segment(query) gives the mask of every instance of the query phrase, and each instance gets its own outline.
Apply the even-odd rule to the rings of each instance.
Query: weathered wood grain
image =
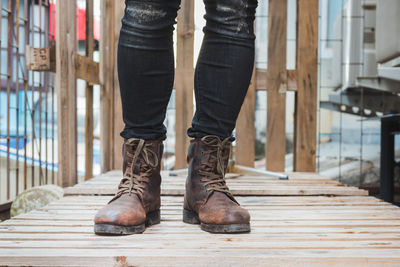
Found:
[[[57,37],[56,48],[56,59],[57,57],[56,68],[57,107],[58,137],[58,184],[62,186],[70,186],[77,183],[77,105],[76,80],[74,59],[74,55],[76,51],[76,2],[62,1],[57,1],[56,6],[56,11],[58,15],[56,18],[56,32]]]
[[[297,35],[297,60],[296,64],[297,74],[297,88],[295,112],[295,121],[294,150],[293,154],[294,160],[294,171],[308,171],[312,172],[316,170],[316,156],[317,134],[317,98],[318,52],[318,0],[297,0],[297,18],[298,22]]]
[[[254,167],[255,155],[255,111],[256,91],[255,82],[257,78],[255,69],[254,67],[252,77],[245,99],[240,111],[237,122],[236,127],[236,134],[235,161],[236,164],[250,167]]]
[[[112,146],[112,169],[118,169],[122,168],[122,150],[123,138],[119,135],[124,126],[123,118],[122,113],[122,104],[120,94],[120,90],[118,76],[117,68],[114,68],[114,94],[113,98],[114,102],[112,131],[113,135]],[[125,7],[124,0],[115,0],[115,6],[114,15],[115,13],[114,22],[114,30],[113,34],[114,42],[114,49],[117,49],[118,45],[117,44],[119,37],[121,25],[121,20],[123,16]],[[117,58],[115,57],[114,64],[116,65]]]
[[[93,134],[94,128],[93,105],[93,84],[87,80],[85,91],[86,100],[85,111],[86,109],[85,116],[85,181],[93,177],[93,140],[94,136]],[[93,23],[93,15],[94,9],[93,0],[86,0],[86,32],[85,53],[88,58],[93,61],[94,46]],[[97,84],[100,84],[99,75],[99,64],[97,63],[95,76],[97,79]]]
[[[259,195],[272,195],[276,196],[293,195],[301,196],[314,195],[353,196],[360,195],[368,195],[367,191],[352,187],[346,186],[336,181],[309,174],[293,173],[289,175],[289,180],[280,180],[273,177],[251,176],[229,173],[227,176],[227,184],[235,195],[250,195],[254,196]],[[122,176],[122,173],[113,171],[72,187],[64,189],[66,195],[113,195],[117,189],[117,186]],[[170,176],[168,171],[163,171],[162,176],[161,195],[184,195],[184,190],[185,176]]]
[[[268,31],[268,66],[266,75],[267,89],[267,116],[266,151],[266,169],[273,171],[284,171],[285,167],[286,141],[286,101],[287,81],[286,60],[287,16],[287,1],[275,0],[269,0]]]
[[[5,265],[90,266],[123,264],[127,265],[164,266],[189,265],[199,266],[212,265],[223,266],[227,265],[240,266],[246,265],[265,266],[265,264],[276,266],[298,265],[307,266],[379,266],[398,266],[400,262],[400,208],[372,197],[366,196],[329,197],[325,196],[277,196],[237,197],[238,201],[250,211],[252,219],[252,233],[240,235],[234,234],[214,235],[201,231],[197,225],[184,224],[181,220],[183,197],[162,196],[161,224],[148,228],[144,234],[118,237],[93,235],[93,216],[112,196],[68,196],[47,206],[16,217],[0,224],[0,262]]]
[[[189,140],[187,136],[187,129],[191,124],[193,113],[193,81],[194,75],[193,64],[194,42],[194,0],[182,0],[181,4],[181,8],[178,13],[177,40],[176,72],[175,79],[176,116],[175,125],[175,132],[176,136],[175,147],[175,169],[187,168],[186,156]]]
[[[100,24],[101,22],[100,58],[100,80],[101,84],[100,95],[100,155],[100,159],[101,171],[103,172],[111,170],[113,159],[113,131],[114,127],[113,122],[114,100],[114,82],[115,60],[115,55],[114,26],[114,9],[116,4],[114,0],[101,0],[101,17]]]

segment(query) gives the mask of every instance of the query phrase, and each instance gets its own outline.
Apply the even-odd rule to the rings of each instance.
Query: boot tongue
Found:
[[[240,205],[236,200],[231,193],[227,194],[229,193],[223,193],[218,191],[214,191],[209,194],[208,199],[213,195],[215,195],[213,196],[219,199],[225,200],[227,197],[235,203],[239,205],[240,207]]]
[[[230,192],[228,187],[227,187],[224,179],[227,166],[229,159],[230,141],[230,137],[223,140],[216,136],[206,136],[201,139],[204,147],[204,154],[208,155],[203,159],[203,166],[206,170],[201,173],[210,180],[206,182],[209,191],[206,202],[213,194],[217,194],[217,196],[221,196],[228,197],[236,203],[238,203]]]
[[[227,149],[229,152],[229,150],[226,145],[230,145],[230,141],[231,137],[225,138],[225,139],[221,141],[221,139],[217,136],[210,135],[202,137],[201,140],[205,147],[204,149],[210,153],[206,153],[210,154],[208,159],[206,160],[210,161],[211,155],[212,154],[215,158],[216,164],[212,171],[218,174],[221,174],[223,178],[224,177],[227,163],[227,160],[224,160],[224,155]]]
[[[150,170],[156,168],[159,164],[157,146],[152,142],[143,140],[143,139],[132,138],[125,140],[125,144],[126,148],[125,155],[128,158],[124,164],[126,168],[124,171],[124,176],[120,183],[118,191],[115,197],[111,201],[119,197],[124,194],[129,193],[131,196],[131,193],[138,195],[139,199],[141,196],[140,195],[145,185],[142,183],[148,183],[149,181]]]
[[[121,198],[122,199],[132,200],[132,199],[140,201],[142,201],[141,197],[137,194],[131,194],[128,193],[124,194],[117,194],[107,203],[110,203],[117,199]]]

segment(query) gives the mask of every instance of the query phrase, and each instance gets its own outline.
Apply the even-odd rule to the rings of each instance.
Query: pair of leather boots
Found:
[[[223,140],[216,136],[209,135],[202,138],[193,139],[190,144],[187,158],[189,165],[183,209],[183,222],[191,224],[200,224],[202,230],[214,233],[237,233],[250,231],[250,216],[247,210],[243,209],[234,198],[226,184],[224,178],[228,163],[231,145],[230,138]],[[123,165],[123,178],[119,184],[118,191],[111,201],[96,214],[94,221],[94,232],[98,234],[119,235],[142,233],[147,226],[160,223],[160,186],[161,182],[160,165],[163,149],[162,141],[155,140],[151,141],[133,138],[125,141],[123,147],[124,160]]]

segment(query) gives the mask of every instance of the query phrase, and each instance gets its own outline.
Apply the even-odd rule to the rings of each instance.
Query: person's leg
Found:
[[[206,8],[205,18],[207,22],[203,31],[205,33],[195,72],[195,85],[196,111],[192,121],[192,127],[187,131],[190,137],[198,138],[208,135],[216,135],[222,139],[231,136],[237,118],[251,79],[254,61],[254,43],[255,37],[253,27],[257,0],[204,0]]]
[[[124,138],[141,138],[147,140],[157,139],[162,140],[166,138],[166,129],[163,124],[167,107],[173,87],[174,73],[173,31],[180,0],[126,0],[126,7],[124,16],[122,20],[122,25],[118,47],[118,72],[123,112],[123,118],[125,126],[120,135]]]
[[[184,200],[183,221],[187,223],[201,224],[203,230],[216,233],[250,232],[250,216],[247,210],[241,208],[227,187],[224,178],[228,163],[233,131],[236,120],[248,88],[254,63],[254,40],[253,25],[257,0],[204,0],[206,7],[206,17],[207,23],[204,29],[205,34],[202,47],[196,68],[195,79],[196,112],[192,122],[192,126],[188,131],[188,135],[194,138],[191,142],[188,153],[189,167]]]
[[[124,139],[123,152],[123,177],[118,188],[118,192],[111,201],[96,214],[94,221],[94,233],[99,234],[113,234],[118,235],[140,233],[144,231],[145,227],[160,222],[160,163],[163,151],[162,141],[165,137],[166,130],[163,124],[166,109],[172,89],[174,74],[174,62],[172,36],[173,27],[179,6],[181,0],[126,0],[126,7],[123,19],[118,49],[118,70],[125,127],[121,134]]]

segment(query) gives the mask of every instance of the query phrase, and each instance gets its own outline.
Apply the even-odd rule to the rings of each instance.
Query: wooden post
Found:
[[[76,96],[76,84],[74,58],[74,54],[76,50],[77,37],[76,36],[76,1],[56,1],[56,8],[57,16],[56,21],[56,34],[57,38],[56,45],[56,51],[57,59],[56,66],[57,74],[56,74],[58,105],[58,184],[61,186],[71,186],[77,183],[77,135]]]
[[[266,169],[272,171],[284,171],[285,165],[286,135],[285,125],[286,107],[286,92],[287,88],[286,67],[287,16],[287,1],[277,0],[269,0],[269,7],[268,32],[268,65],[266,77],[267,87],[267,119],[266,154]]]
[[[121,169],[123,161],[122,160],[122,150],[123,138],[119,135],[124,126],[122,115],[122,106],[120,94],[120,90],[118,76],[117,68],[114,68],[114,102],[113,125],[113,148],[112,152],[113,156],[113,162],[112,169]],[[115,7],[114,30],[114,42],[115,56],[117,52],[117,44],[119,37],[121,25],[121,20],[123,16],[125,7],[124,0],[115,0]],[[116,61],[116,56],[114,60]],[[116,62],[114,63],[116,67]]]
[[[186,153],[189,142],[186,132],[188,127],[190,126],[193,113],[193,78],[194,74],[193,65],[194,39],[194,0],[182,0],[181,4],[181,8],[178,14],[177,37],[177,60],[175,85],[176,93],[176,120],[175,129],[176,133],[175,150],[175,155],[176,159],[175,164],[176,169],[187,167],[186,158]]]
[[[101,173],[111,170],[112,165],[113,123],[113,111],[114,75],[115,57],[114,38],[114,12],[115,0],[102,0],[101,5],[101,29],[100,54],[100,79],[101,84],[100,101],[100,145],[101,153],[100,157],[101,165]]]
[[[298,22],[297,37],[297,89],[295,115],[294,166],[294,171],[311,172],[315,172],[316,168],[316,161],[317,107],[317,83],[318,61],[317,55],[318,51],[318,0],[297,0],[297,18]]]
[[[245,99],[238,117],[236,129],[236,135],[237,139],[236,143],[235,160],[236,164],[250,167],[254,167],[255,153],[255,115],[256,81],[256,72],[254,67],[252,78]]]
[[[90,179],[93,175],[93,132],[94,128],[93,117],[93,85],[87,81],[86,86],[86,105],[85,128],[85,180]],[[85,51],[87,57],[93,60],[94,43],[93,28],[93,0],[86,0],[86,36]]]

